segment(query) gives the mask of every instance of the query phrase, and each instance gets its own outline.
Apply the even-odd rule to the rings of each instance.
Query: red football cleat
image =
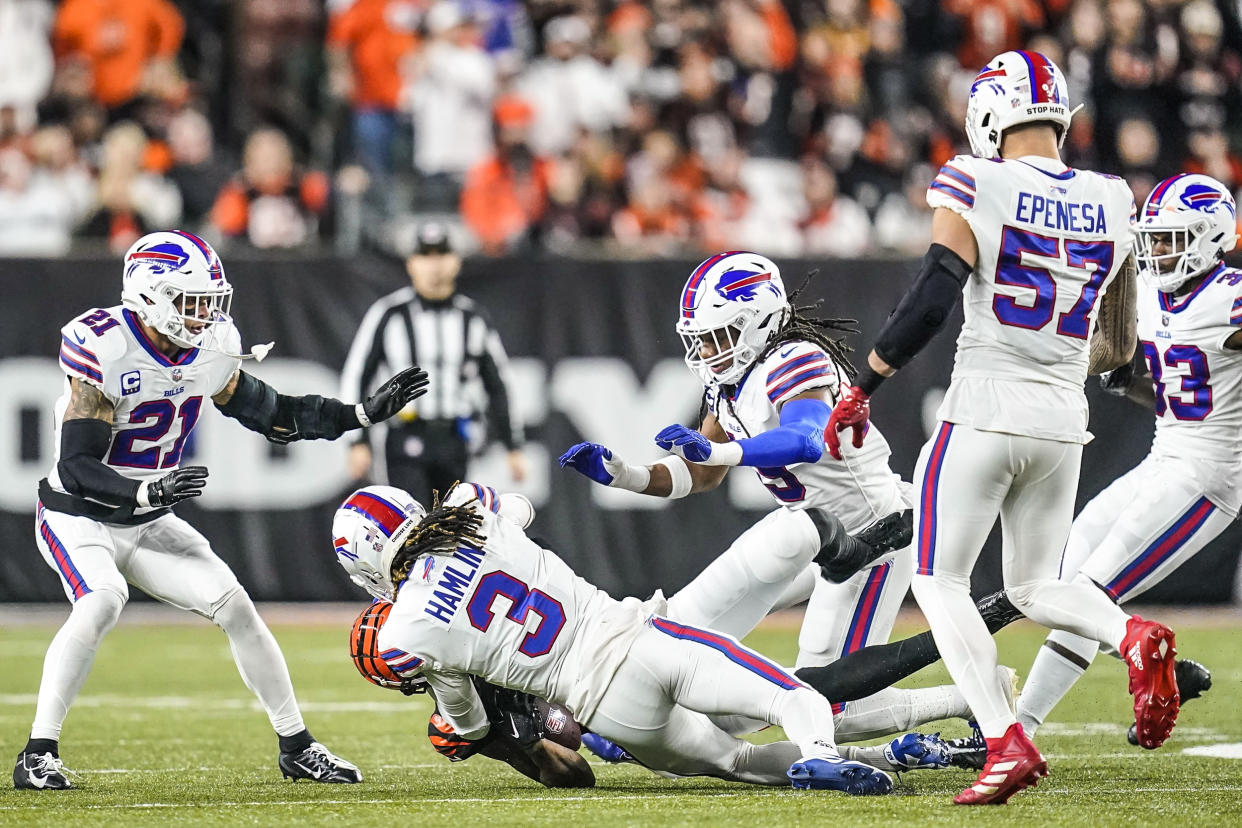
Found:
[[[1036,785],[1039,779],[1048,776],[1047,763],[1032,742],[1026,736],[1020,723],[1013,723],[1000,739],[991,738],[986,740],[988,750],[985,765],[974,785],[964,790],[954,798],[953,803],[961,805],[1001,805],[1006,803],[1012,795],[1027,787]]]
[[[1134,698],[1134,710],[1138,744],[1147,749],[1159,748],[1172,732],[1180,707],[1180,697],[1175,674],[1175,641],[1173,632],[1164,625],[1135,616],[1127,622],[1127,632],[1120,651],[1129,669],[1129,692]]]

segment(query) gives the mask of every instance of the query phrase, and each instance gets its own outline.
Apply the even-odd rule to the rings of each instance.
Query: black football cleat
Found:
[[[66,769],[60,759],[50,753],[22,752],[18,757],[13,773],[14,788],[20,790],[62,790],[75,788],[67,776],[73,773]]]
[[[971,720],[970,725],[973,731],[971,736],[948,740],[944,742],[948,756],[948,764],[953,767],[957,767],[975,770],[982,770],[986,762],[987,754],[987,746],[986,741],[976,723]]]
[[[281,753],[278,763],[283,776],[292,780],[307,779],[317,782],[330,783],[358,783],[362,781],[362,774],[355,765],[334,755],[318,742],[312,742],[308,747],[300,751]]]
[[[1175,660],[1175,676],[1182,705],[1188,701],[1199,697],[1204,693],[1211,689],[1212,683],[1210,670],[1197,662],[1187,659]],[[1137,727],[1133,722],[1127,730],[1127,743],[1138,747]]]
[[[912,540],[912,510],[889,514],[877,520],[856,534],[843,539],[840,543],[834,541],[825,545],[815,560],[819,563],[824,577],[834,583],[842,583],[859,571],[866,568],[885,555],[908,546]]]

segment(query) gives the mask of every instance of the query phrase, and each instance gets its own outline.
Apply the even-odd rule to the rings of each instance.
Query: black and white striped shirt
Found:
[[[414,403],[419,419],[432,420],[467,418],[485,412],[490,436],[513,450],[523,443],[522,427],[508,393],[508,359],[499,336],[484,311],[472,300],[458,293],[439,303],[420,298],[410,286],[385,296],[372,305],[361,322],[342,371],[342,398],[362,400],[373,393],[381,380],[416,363],[429,373],[429,391]]]

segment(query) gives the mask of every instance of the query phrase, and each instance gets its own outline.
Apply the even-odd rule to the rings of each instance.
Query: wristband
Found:
[[[667,468],[669,472],[671,483],[671,489],[668,499],[680,499],[690,494],[693,487],[693,480],[687,463],[681,458],[671,454],[656,463]]]
[[[373,425],[372,421],[367,416],[365,412],[365,408],[363,403],[357,403],[354,408],[354,412],[361,427],[369,427]]]
[[[149,481],[142,481],[139,485],[135,495],[135,499],[138,507],[146,508],[151,506],[149,499]]]
[[[610,486],[627,490],[641,494],[650,484],[650,470],[645,466],[638,466],[622,462],[619,467],[614,473],[614,478]]]
[[[887,378],[872,369],[869,364],[863,367],[854,378],[853,384],[870,397]]]

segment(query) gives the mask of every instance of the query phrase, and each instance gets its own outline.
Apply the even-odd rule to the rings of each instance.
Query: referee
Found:
[[[424,396],[389,420],[384,452],[388,483],[405,490],[429,507],[433,488],[443,495],[454,482],[465,479],[470,448],[480,448],[479,419],[485,412],[488,435],[506,445],[510,472],[516,483],[526,477],[526,458],[521,449],[524,436],[507,387],[507,357],[498,334],[483,310],[472,300],[456,292],[456,282],[462,259],[453,251],[445,225],[427,222],[419,228],[416,251],[407,259],[406,268],[413,283],[378,300],[364,316],[342,371],[342,387],[347,399],[364,399],[377,377],[418,363],[428,372],[431,385]],[[370,442],[363,436],[349,449],[348,472],[355,481],[370,477],[373,460]]]

